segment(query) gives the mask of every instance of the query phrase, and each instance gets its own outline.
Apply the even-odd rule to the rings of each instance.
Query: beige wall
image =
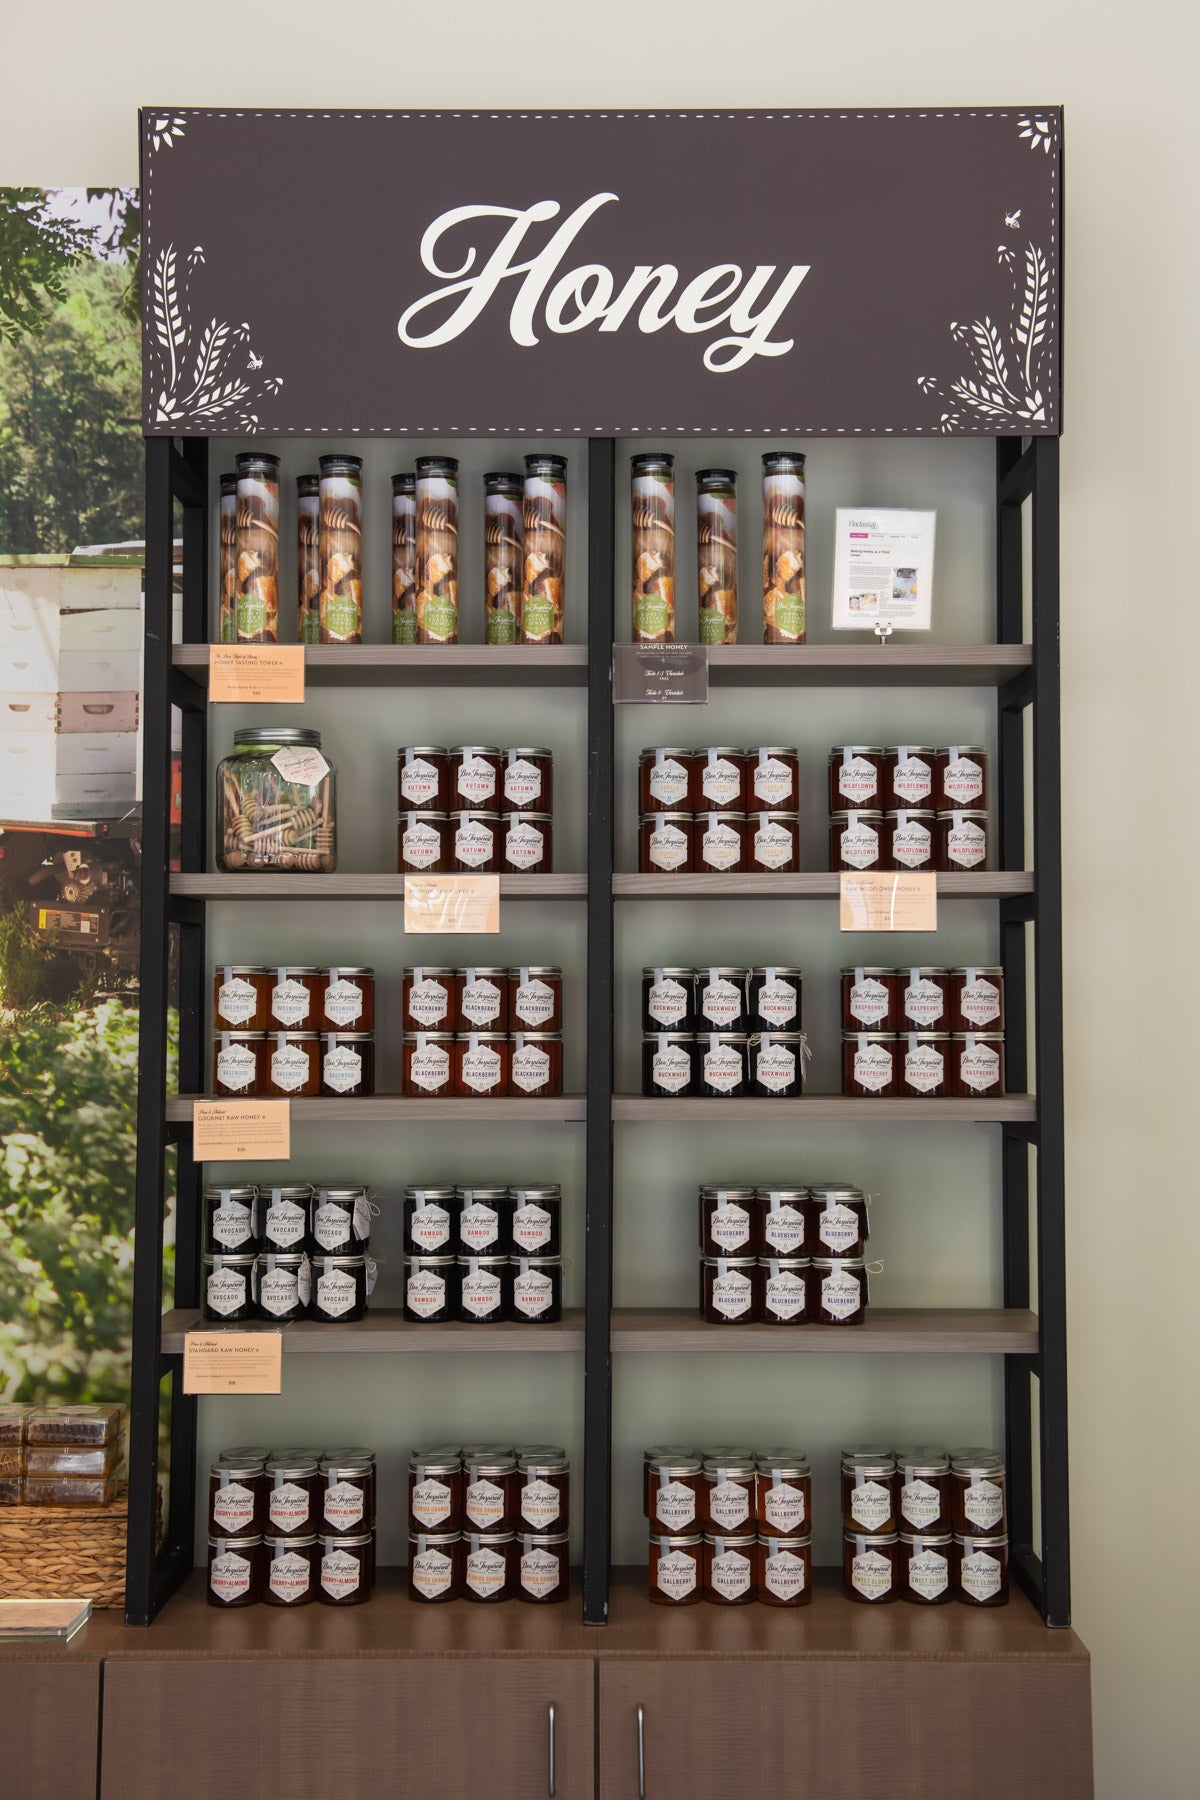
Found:
[[[1050,0],[1026,9],[871,0],[814,14],[791,2],[701,0],[524,7],[460,0],[444,7],[364,0],[348,10],[302,1],[250,10],[112,0],[108,3],[9,7],[4,28],[0,182],[53,185],[136,181],[134,114],[137,103],[474,106],[1065,103],[1067,110],[1067,386],[1063,473],[1065,879],[1071,1397],[1076,1625],[1094,1654],[1100,1800],[1171,1800],[1195,1793],[1197,1592],[1191,1499],[1200,1488],[1195,1381],[1200,1330],[1194,1301],[1200,1270],[1191,1106],[1188,1048],[1200,999],[1195,974],[1195,580],[1187,528],[1196,491],[1197,328],[1195,6],[1158,0],[1135,7]]]

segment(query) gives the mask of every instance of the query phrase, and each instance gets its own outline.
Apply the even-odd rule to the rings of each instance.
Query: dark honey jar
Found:
[[[408,1597],[415,1602],[438,1603],[461,1598],[463,1549],[461,1534],[456,1532],[411,1533],[409,1538]]]
[[[517,1545],[514,1533],[468,1533],[463,1536],[463,1598],[476,1603],[498,1603],[512,1598],[515,1590],[515,1574],[517,1562]]]
[[[279,1324],[289,1323],[308,1317],[311,1297],[311,1271],[307,1257],[302,1254],[265,1251],[260,1253],[257,1272],[259,1312],[261,1316]]]
[[[319,1539],[319,1582],[317,1597],[322,1603],[341,1606],[364,1604],[370,1599],[373,1562],[373,1535],[367,1533],[354,1536],[338,1536],[322,1535]]]
[[[567,1533],[519,1533],[517,1539],[518,1563],[517,1599],[527,1603],[550,1604],[565,1601],[569,1593],[569,1539]]]
[[[318,1528],[318,1496],[320,1484],[317,1460],[294,1461],[273,1458],[268,1460],[265,1472],[266,1494],[266,1513],[265,1536],[269,1539],[315,1535]]]
[[[704,1185],[700,1190],[699,1202],[701,1251],[707,1257],[730,1257],[753,1258],[761,1252],[761,1209],[755,1189],[748,1187],[728,1188]]]
[[[492,1031],[505,1032],[509,1029],[511,1016],[512,972],[504,967],[470,967],[460,971],[453,1029],[461,1034],[476,1031]]]
[[[701,1314],[707,1324],[725,1326],[752,1324],[758,1321],[760,1310],[760,1272],[755,1258],[703,1257],[701,1263]]]
[[[207,1598],[208,1604],[227,1609],[239,1608],[257,1603],[262,1597],[263,1540],[260,1535],[237,1538],[210,1535],[208,1543],[208,1567]]]
[[[464,1477],[460,1456],[414,1452],[410,1455],[408,1480],[410,1532],[456,1532],[462,1530]]]
[[[211,1538],[232,1539],[261,1539],[265,1518],[265,1479],[262,1463],[223,1454],[210,1467],[208,1533]]]
[[[318,1547],[316,1534],[286,1538],[277,1538],[265,1544],[263,1549],[264,1575],[262,1598],[264,1604],[283,1607],[300,1606],[316,1600],[316,1572],[318,1561]]]

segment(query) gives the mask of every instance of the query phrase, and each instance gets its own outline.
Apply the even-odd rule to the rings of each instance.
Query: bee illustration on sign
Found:
[[[1016,230],[1020,228],[1021,213],[1021,209],[1019,208],[1012,212],[1006,214],[1004,222],[1007,229]]]

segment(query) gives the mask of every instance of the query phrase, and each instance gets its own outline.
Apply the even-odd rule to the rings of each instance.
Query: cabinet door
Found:
[[[5,1656],[0,1667],[0,1794],[43,1800],[95,1800],[99,1743],[100,1661],[23,1661]]]
[[[1041,1661],[957,1661],[609,1660],[600,1658],[600,1800],[741,1800],[752,1794],[787,1796],[787,1800],[862,1800],[863,1795],[886,1791],[891,1800],[928,1800],[929,1794],[968,1794],[975,1800],[1088,1800],[1092,1793],[1089,1675],[1086,1661],[1050,1665]],[[641,1715],[642,1777],[639,1781],[639,1708]]]
[[[279,1795],[291,1800],[328,1800],[331,1794],[389,1800],[420,1794],[422,1800],[460,1800],[473,1793],[505,1796],[505,1800],[543,1800],[550,1792],[550,1707],[554,1709],[555,1800],[592,1800],[594,1784],[593,1665],[591,1658],[344,1658],[156,1661],[114,1657],[105,1666],[102,1800],[213,1800],[214,1794]]]

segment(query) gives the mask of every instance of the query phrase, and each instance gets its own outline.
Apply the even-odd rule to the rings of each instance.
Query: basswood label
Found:
[[[918,1046],[905,1052],[904,1069],[904,1079],[907,1085],[922,1093],[928,1093],[942,1084],[944,1073],[944,1059],[941,1053],[932,1046]]]
[[[361,1585],[362,1567],[357,1558],[342,1550],[335,1550],[323,1555],[321,1565],[321,1586],[332,1598],[340,1599],[354,1592]]]
[[[413,1554],[411,1559],[410,1575],[414,1588],[428,1600],[448,1591],[451,1580],[452,1565],[449,1555],[437,1550],[427,1550]]]
[[[964,1514],[967,1520],[983,1531],[991,1530],[999,1524],[1003,1515],[1004,1500],[1002,1491],[997,1484],[984,1480],[967,1488],[963,1498]]]
[[[853,1076],[856,1084],[871,1091],[877,1091],[888,1085],[893,1076],[893,1057],[891,1052],[882,1045],[867,1045],[854,1051]]]
[[[889,1006],[888,992],[883,983],[872,977],[867,977],[851,986],[849,1009],[851,1017],[857,1022],[868,1027],[876,1025],[886,1017]]]
[[[310,1073],[310,1056],[307,1050],[295,1045],[284,1045],[271,1053],[271,1080],[275,1086],[288,1093],[296,1092],[308,1081]]]
[[[405,829],[402,840],[404,861],[419,868],[428,868],[438,859],[441,851],[441,839],[440,832],[428,824],[418,820]]]
[[[411,1015],[427,1028],[433,1028],[448,1019],[450,998],[448,989],[440,982],[431,978],[413,980],[408,999],[408,1009]]]
[[[863,757],[856,756],[843,760],[838,769],[838,793],[853,805],[860,805],[875,796],[878,790],[878,774],[874,765]]]
[[[790,1320],[801,1316],[806,1308],[806,1284],[803,1276],[787,1269],[780,1269],[778,1273],[769,1275],[765,1287],[765,1305],[768,1312],[782,1320]]]
[[[233,977],[221,984],[218,993],[218,1009],[224,1022],[234,1026],[245,1024],[255,1013],[257,1002],[257,996],[253,985],[241,977]]]
[[[520,758],[506,765],[503,780],[504,797],[511,806],[535,807],[542,794],[542,778],[540,770],[526,759]]]
[[[238,1044],[232,1044],[219,1049],[216,1064],[217,1079],[220,1085],[232,1091],[244,1090],[252,1084],[256,1073],[256,1057],[248,1047]]]
[[[723,1274],[718,1273],[712,1284],[712,1304],[725,1318],[737,1318],[750,1309],[752,1288],[750,1278],[738,1271],[730,1271]]]
[[[459,766],[457,777],[457,792],[470,806],[479,806],[493,797],[496,791],[496,774],[491,764],[480,757],[467,757]]]
[[[218,1488],[213,1495],[213,1519],[221,1534],[231,1534],[242,1529],[251,1522],[254,1514],[254,1494],[242,1484],[234,1482]]]
[[[973,980],[964,981],[959,1002],[962,1014],[970,1023],[982,1029],[1000,1020],[1000,994],[998,986],[988,979],[980,977]]]
[[[361,1080],[362,1062],[358,1052],[349,1047],[338,1045],[325,1052],[322,1074],[324,1082],[338,1093],[344,1093],[359,1085]]]
[[[735,1204],[718,1204],[709,1217],[709,1233],[712,1239],[724,1251],[732,1252],[750,1240],[749,1214],[742,1206]]]
[[[462,1012],[471,1024],[484,1028],[492,1026],[500,1017],[501,993],[495,983],[488,978],[479,978],[464,984],[461,1002]]]
[[[702,769],[701,780],[702,795],[714,810],[723,810],[733,805],[739,798],[741,791],[741,771],[727,758],[706,759]]]
[[[539,978],[534,978],[518,986],[514,996],[514,1015],[519,1022],[533,1028],[544,1025],[553,1016],[555,1005],[555,996],[552,988]]]
[[[768,1590],[780,1600],[794,1599],[798,1594],[804,1591],[806,1574],[804,1557],[790,1551],[775,1551],[769,1546],[764,1562],[764,1583]]]
[[[673,1600],[679,1600],[694,1591],[697,1585],[697,1562],[694,1557],[682,1551],[671,1551],[660,1555],[656,1570],[656,1584],[663,1593]]]
[[[713,1557],[711,1567],[711,1587],[726,1600],[736,1599],[749,1591],[751,1583],[751,1563],[749,1557],[740,1552],[728,1551]]]
[[[307,987],[293,978],[287,978],[272,988],[271,1001],[271,1015],[277,1022],[290,1028],[302,1024],[308,1019],[312,1003],[312,997]]]
[[[414,1484],[410,1498],[410,1506],[414,1517],[431,1531],[448,1519],[451,1513],[451,1493],[449,1487],[443,1482],[430,1478]]]
[[[400,794],[403,801],[412,806],[421,806],[436,797],[438,789],[438,773],[435,767],[424,758],[415,757],[402,762],[400,774]]]
[[[915,1478],[901,1486],[900,1509],[902,1518],[918,1529],[927,1528],[939,1518],[942,1506],[941,1497],[937,1489],[921,1478]]]
[[[484,1548],[468,1553],[466,1568],[466,1583],[473,1591],[483,1597],[496,1593],[504,1584],[506,1573],[505,1557],[492,1550]]]
[[[776,757],[758,761],[754,766],[752,778],[755,797],[764,804],[767,810],[777,809],[786,810],[786,804],[792,797],[792,774],[790,768]]]
[[[671,824],[656,824],[651,832],[649,840],[649,860],[655,867],[670,871],[678,868],[688,858],[688,837],[680,828]]]
[[[691,1076],[691,1057],[689,1051],[680,1046],[668,1046],[654,1052],[652,1059],[652,1079],[655,1086],[670,1092],[678,1092],[689,1083]]]
[[[821,1280],[822,1307],[832,1318],[839,1319],[848,1317],[858,1310],[861,1303],[861,1284],[854,1275],[844,1271],[835,1271]]]
[[[794,846],[793,831],[777,821],[768,821],[757,827],[753,841],[753,859],[758,865],[770,869],[780,868],[792,858]]]
[[[744,1523],[750,1517],[750,1494],[746,1488],[732,1481],[723,1481],[714,1486],[709,1495],[709,1510],[713,1521],[721,1530],[730,1531]]]
[[[1001,1565],[998,1559],[982,1550],[963,1555],[960,1571],[961,1583],[964,1591],[977,1601],[987,1600],[1000,1591],[1002,1575]]]
[[[916,1553],[911,1557],[908,1567],[908,1581],[911,1588],[925,1599],[934,1600],[947,1590],[948,1583],[948,1560],[945,1555],[929,1548]]]
[[[854,823],[841,830],[840,847],[841,860],[855,869],[863,869],[877,860],[879,848],[878,835],[873,828],[864,824]]]
[[[271,1558],[268,1582],[270,1592],[286,1604],[295,1602],[308,1592],[311,1582],[311,1568],[308,1560],[293,1550]]]
[[[278,750],[270,760],[285,782],[295,786],[315,788],[329,775],[329,765],[316,748],[286,747]]]
[[[920,1027],[932,1027],[942,1018],[945,1006],[942,990],[934,982],[921,978],[910,983],[904,990],[903,1008],[905,1017]]]
[[[655,1490],[655,1517],[663,1525],[672,1530],[677,1530],[690,1523],[696,1518],[696,1498],[692,1489],[680,1482],[669,1482]]]
[[[227,1550],[214,1558],[210,1566],[209,1577],[211,1590],[224,1602],[229,1603],[249,1591],[251,1574],[251,1564],[248,1557]]]
[[[521,1490],[521,1517],[535,1530],[547,1530],[557,1522],[560,1515],[561,1497],[557,1489],[541,1478],[526,1484]]]
[[[308,1521],[310,1508],[309,1497],[305,1489],[292,1482],[286,1482],[272,1490],[269,1502],[269,1517],[271,1524],[281,1531],[291,1533]]]
[[[786,1483],[772,1484],[767,1490],[764,1501],[764,1511],[767,1522],[777,1531],[785,1534],[797,1531],[804,1523],[806,1516],[805,1502],[803,1490]]]
[[[667,809],[673,809],[686,798],[688,783],[687,771],[676,759],[670,758],[655,763],[649,778],[649,790],[652,797],[659,805]]]
[[[877,1551],[869,1550],[854,1557],[852,1561],[852,1586],[869,1600],[878,1599],[890,1590],[892,1583],[892,1571],[890,1562]]]
[[[890,1517],[892,1508],[891,1496],[887,1488],[875,1481],[869,1480],[855,1486],[851,1492],[850,1503],[851,1517],[868,1532],[880,1529]]]

